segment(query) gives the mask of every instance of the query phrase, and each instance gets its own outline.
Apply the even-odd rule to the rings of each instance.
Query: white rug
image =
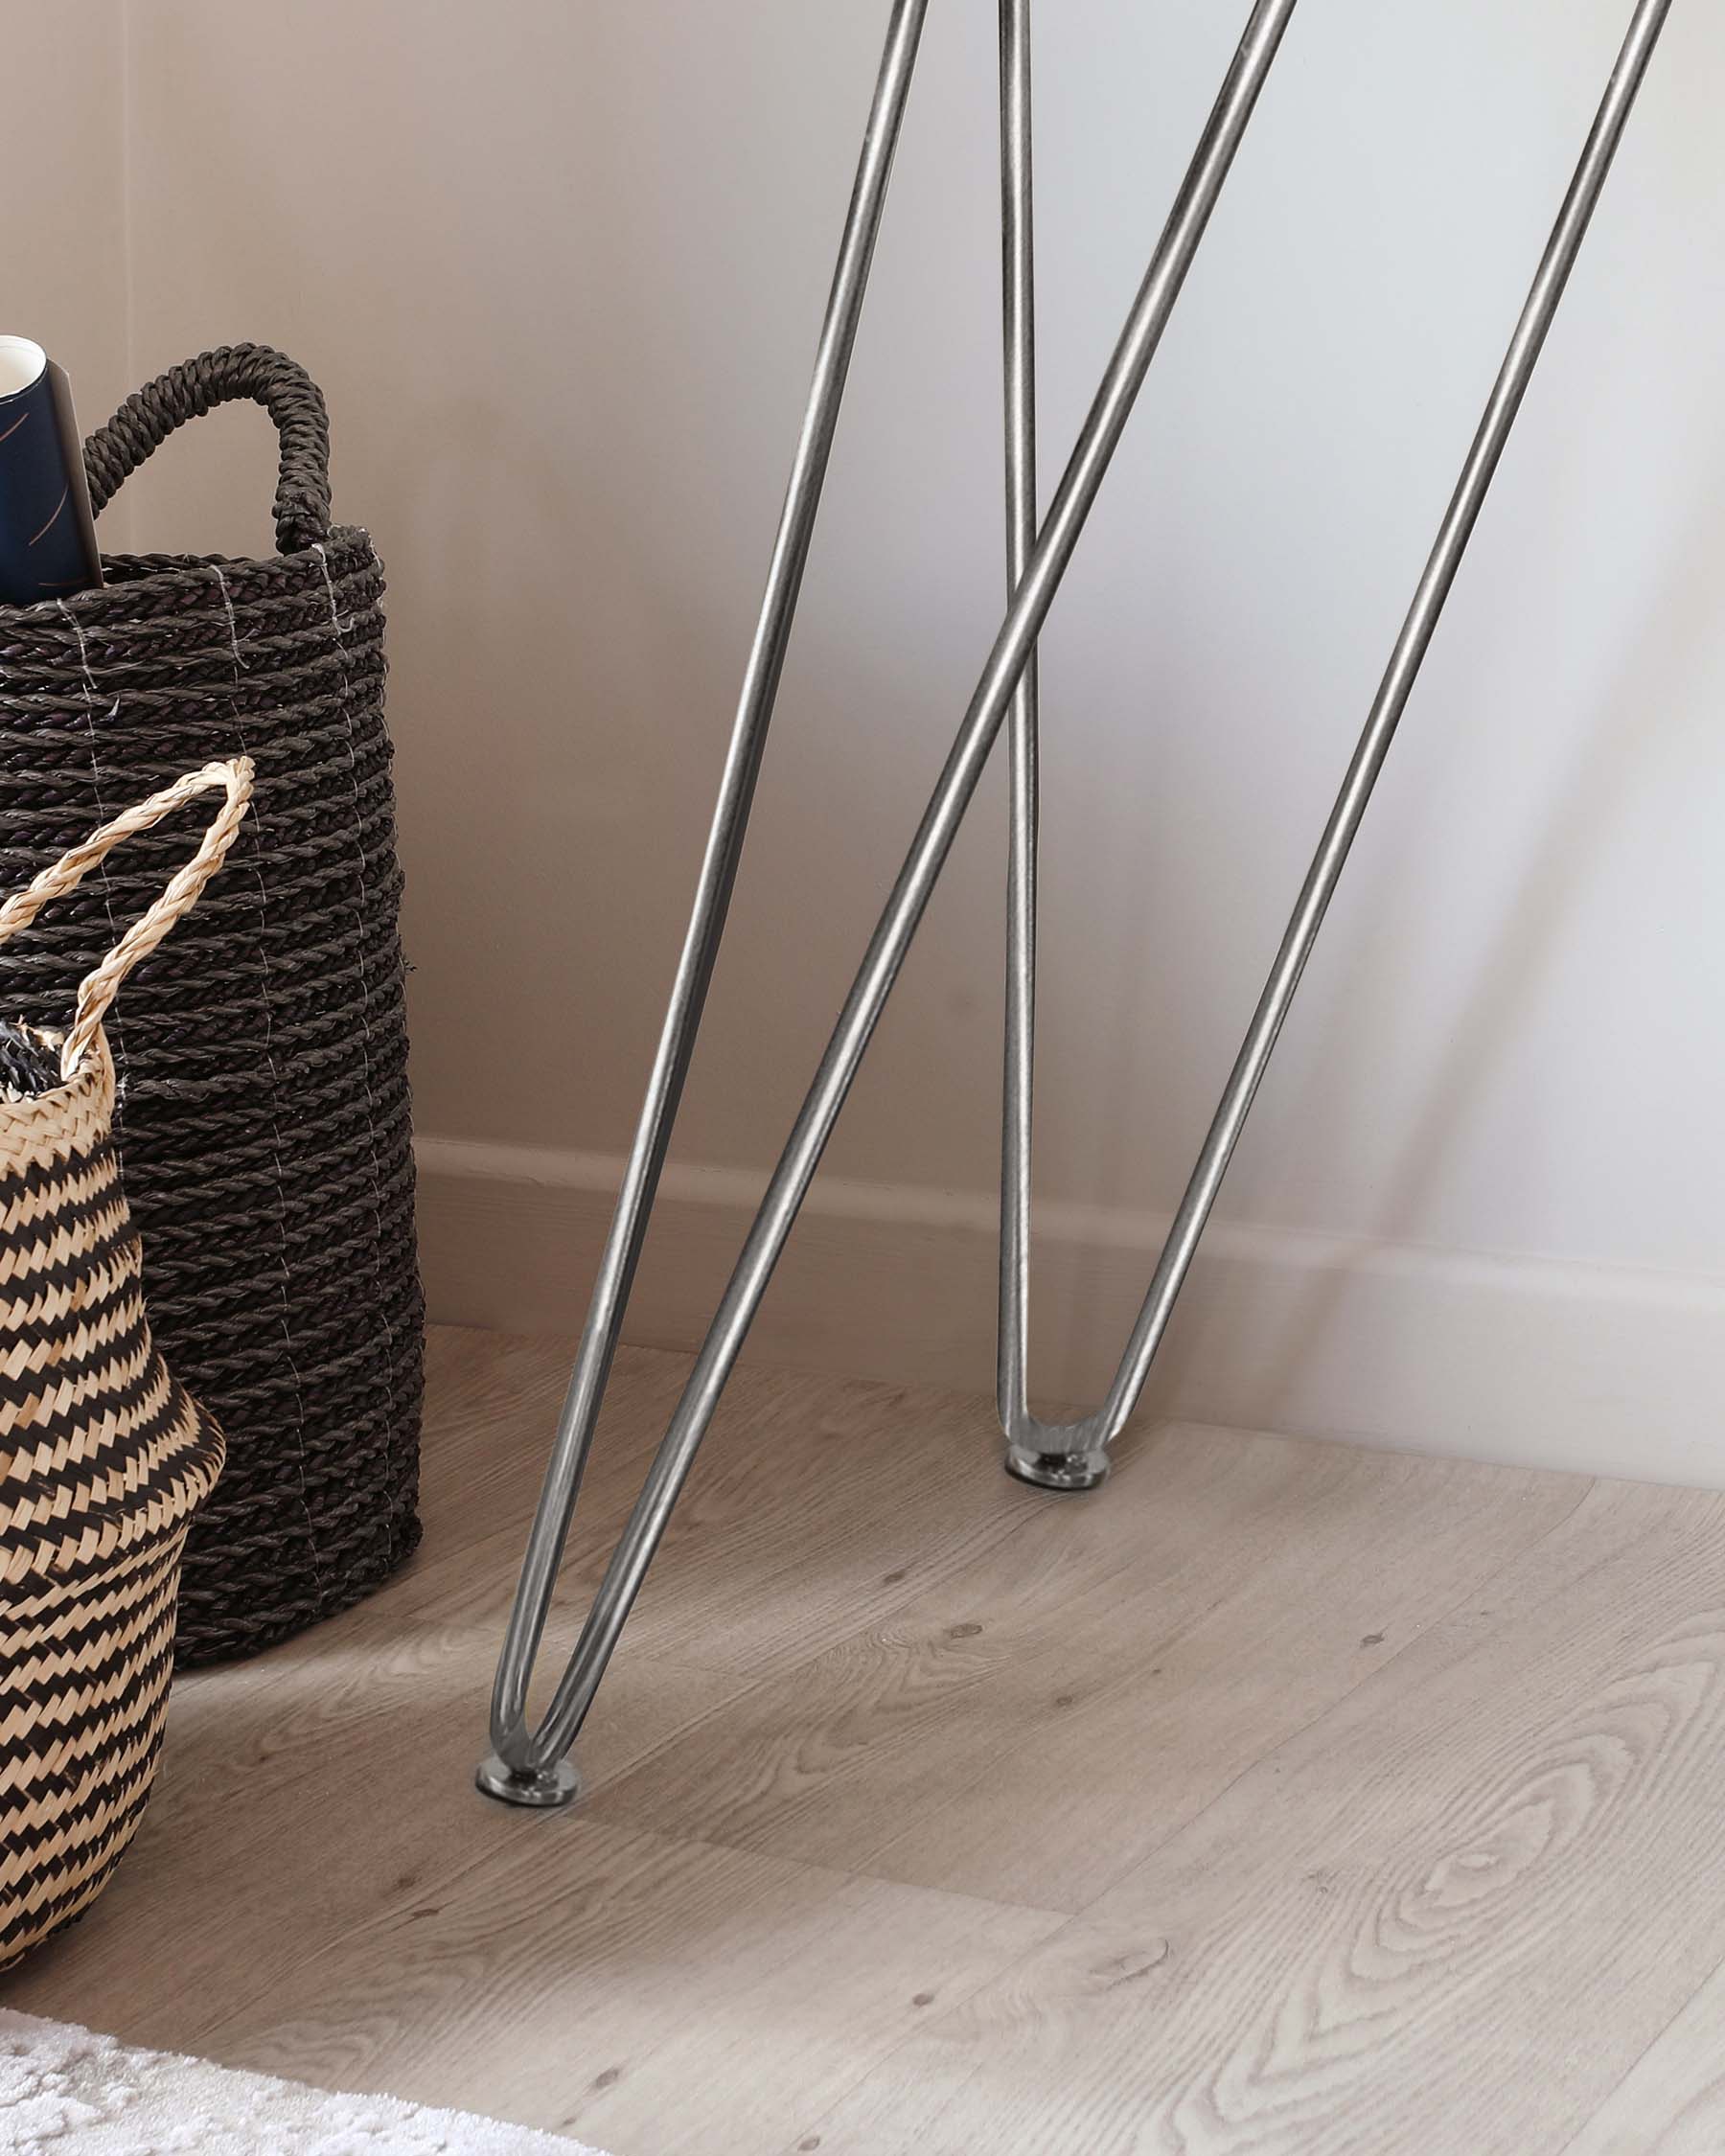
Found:
[[[472,2115],[429,2109],[388,2098],[335,2094],[170,2054],[126,2048],[109,2036],[0,2008],[0,2150],[11,2156],[598,2156],[584,2145]]]

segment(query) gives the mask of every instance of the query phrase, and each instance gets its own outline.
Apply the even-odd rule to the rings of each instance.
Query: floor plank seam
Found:
[[[793,1854],[767,1841],[732,1841],[687,1829],[671,1830],[633,1823],[625,1814],[609,1814],[597,1823],[614,1831],[632,1833],[674,1847],[690,1847],[773,1863],[802,1872],[882,1887],[911,1895],[936,1895],[996,1911],[1059,1919],[1061,1928],[1081,1914],[1068,1907],[975,1893],[967,1891],[895,1878],[855,1866]]]
[[[1056,1936],[1072,1918],[1072,1913],[968,1893],[952,1889],[916,1886],[900,1881],[883,1881],[840,1866],[818,1863],[762,1847],[745,1847],[695,1835],[635,1825],[619,1818],[594,1823],[610,1833],[628,1835],[668,1851],[689,1847],[770,1864],[787,1871],[841,1884],[863,1883],[913,1896],[936,1895],[990,1912],[1059,1918],[1047,1937]],[[513,1844],[499,1842],[433,1879],[415,1880],[386,1906],[376,1910],[345,1933],[269,1971],[270,1985],[324,1963],[339,1965],[353,1955],[356,1944],[387,1932],[399,1923],[415,1899],[431,1891],[447,1899],[493,1864],[512,1864],[517,1854]],[[530,1815],[518,1823],[520,1832],[556,1832],[565,1826],[578,1831],[586,1816],[580,1807],[553,1816]],[[199,2027],[198,2042],[218,2038],[222,2028],[248,2015],[257,2001],[248,1999]],[[1016,1966],[1023,1955],[1001,1964],[1003,1970]],[[475,1792],[474,1803],[488,1802]]]
[[[1663,2045],[1703,1993],[1725,1970],[1725,1961],[1720,1961],[1682,2003],[1627,2064],[1596,2106],[1589,2118],[1559,2147],[1550,2151],[1550,2156],[1574,2156],[1574,2152],[1584,2148],[1599,2115],[1607,2111],[1630,2080],[1637,2075],[1647,2058]]]

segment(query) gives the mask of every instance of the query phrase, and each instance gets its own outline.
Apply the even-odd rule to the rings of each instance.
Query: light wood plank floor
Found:
[[[1721,2156],[1725,2132],[1725,1498],[1189,1427],[1139,1434],[1098,1496],[1046,1497],[1006,1480],[984,1402],[747,1370],[735,1385],[581,1748],[592,1797],[574,1814],[510,1813],[472,1792],[494,1653],[566,1365],[566,1344],[445,1331],[433,1338],[424,1554],[368,1606],[254,1663],[180,1683],[157,1800],[115,1886],[82,1924],[0,1984],[7,2004],[259,2070],[495,2112],[636,2156]],[[681,1381],[681,1357],[625,1354],[569,1571],[584,1594]]]

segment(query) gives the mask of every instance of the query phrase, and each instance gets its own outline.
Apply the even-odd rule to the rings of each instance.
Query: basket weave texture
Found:
[[[329,436],[321,395],[299,367],[268,349],[246,345],[206,354],[138,392],[85,446],[96,510],[176,425],[234,398],[263,402],[282,440],[274,559],[108,555],[104,589],[0,613],[0,880],[20,880],[126,801],[192,767],[242,753],[256,764],[256,800],[226,874],[182,928],[176,964],[144,971],[112,1029],[127,1195],[149,1249],[152,1320],[165,1355],[228,1433],[228,1469],[186,1548],[178,1636],[182,1663],[251,1653],[351,1604],[386,1577],[415,1546],[424,1310],[417,1271],[391,748],[383,719],[382,571],[367,533],[330,522]],[[173,839],[144,837],[67,903],[26,950],[0,951],[0,1016],[63,1026],[66,989],[161,883]]]
[[[79,1915],[104,1885],[136,1830],[153,1777],[168,1702],[181,1551],[190,1523],[221,1471],[222,1434],[167,1368],[145,1314],[141,1251],[114,1144],[115,1072],[101,1016],[122,978],[190,906],[227,851],[244,811],[249,773],[238,763],[196,773],[108,828],[0,909],[0,935],[30,924],[46,897],[60,897],[113,843],[198,792],[222,785],[229,799],[196,859],[82,985],[69,1036],[8,1027],[8,1085],[0,1095],[0,1966]],[[46,1089],[20,1097],[14,1086],[34,1075]]]

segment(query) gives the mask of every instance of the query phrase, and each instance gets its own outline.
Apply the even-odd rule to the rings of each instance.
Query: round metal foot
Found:
[[[1097,1487],[1109,1475],[1111,1462],[1106,1449],[1073,1453],[1037,1450],[1016,1444],[1008,1444],[1004,1460],[1006,1471],[1020,1480],[1043,1488],[1061,1491],[1086,1491]]]
[[[524,1774],[511,1768],[494,1753],[481,1762],[475,1772],[475,1785],[486,1795],[512,1804],[540,1808],[561,1807],[574,1802],[581,1793],[581,1783],[575,1766],[567,1759],[560,1759],[549,1769],[540,1774]]]

